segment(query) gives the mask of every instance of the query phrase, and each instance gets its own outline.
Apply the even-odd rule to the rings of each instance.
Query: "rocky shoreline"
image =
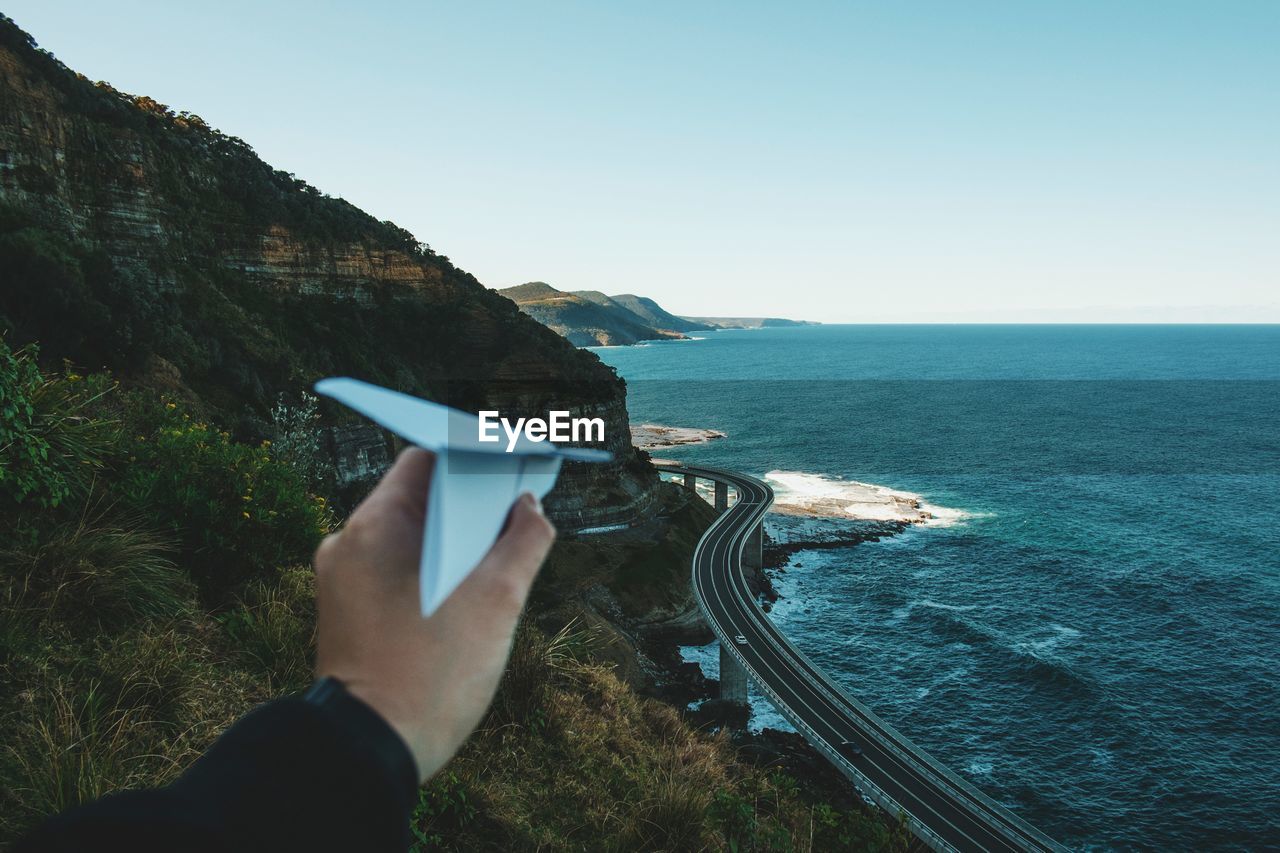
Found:
[[[683,660],[681,646],[705,645],[714,639],[690,590],[662,606],[628,612],[613,592],[600,584],[578,593],[589,615],[586,623],[608,631],[620,649],[615,661],[620,674],[640,691],[673,706],[695,726],[710,731],[727,730],[742,759],[757,766],[780,768],[828,801],[849,808],[866,808],[849,781],[797,733],[768,728],[755,732],[748,730],[752,711],[748,706],[719,699],[719,680],[708,677],[697,662]],[[746,574],[748,586],[767,613],[780,596],[773,580],[791,567],[790,558],[800,551],[845,548],[899,534],[920,521],[890,521],[775,514],[767,518],[761,569]],[[671,517],[681,505],[694,504],[687,490],[673,488],[668,491],[662,516]],[[654,532],[634,528],[601,537],[615,541],[650,537]],[[679,571],[687,578],[687,565]]]
[[[726,433],[713,429],[676,427],[654,424],[633,425],[630,429],[632,444],[639,450],[650,451],[688,445],[707,443],[713,440],[726,438]]]
[[[782,769],[829,801],[847,808],[869,807],[843,775],[799,734],[766,727],[758,732],[749,731],[751,708],[719,699],[719,680],[707,677],[698,663],[682,659],[680,645],[702,645],[713,639],[698,613],[695,622],[688,625],[689,631],[663,632],[646,636],[638,645],[654,667],[653,695],[679,708],[694,725],[710,730],[727,730],[741,757],[757,766]],[[767,612],[780,597],[773,579],[788,570],[792,556],[802,551],[845,548],[898,535],[921,521],[824,519],[819,524],[813,516],[773,515],[768,520],[761,571],[747,573],[748,586]]]

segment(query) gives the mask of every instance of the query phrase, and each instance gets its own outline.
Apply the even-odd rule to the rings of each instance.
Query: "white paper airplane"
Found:
[[[344,404],[415,445],[435,453],[437,457],[429,489],[420,566],[421,613],[429,617],[477,565],[498,536],[515,498],[527,490],[542,499],[555,484],[562,460],[602,462],[612,459],[610,452],[589,448],[561,447],[520,436],[510,452],[506,441],[488,443],[479,441],[479,420],[475,415],[350,378],[328,378],[315,383],[316,392]]]

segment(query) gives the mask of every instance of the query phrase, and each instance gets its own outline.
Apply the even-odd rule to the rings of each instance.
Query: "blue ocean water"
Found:
[[[721,429],[728,438],[656,455],[735,468],[760,476],[777,472],[862,481],[917,493],[929,504],[961,511],[950,525],[919,527],[882,541],[797,553],[777,582],[784,597],[771,614],[797,645],[903,733],[999,800],[1071,847],[1086,849],[1276,849],[1280,840],[1280,326],[822,326],[704,333],[705,339],[596,351],[628,381],[632,421]]]

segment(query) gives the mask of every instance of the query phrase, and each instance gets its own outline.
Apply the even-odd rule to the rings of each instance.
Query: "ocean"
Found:
[[[846,519],[772,516],[770,534],[788,541],[834,538],[837,546],[797,551],[774,579],[782,597],[770,615],[796,645],[902,733],[1006,806],[1074,849],[1280,849],[1280,326],[834,326],[700,332],[701,339],[595,350],[628,381],[631,422],[717,429],[725,439],[657,452],[654,456],[734,468],[772,481],[784,501],[803,504],[807,493],[830,498],[867,483],[917,495],[937,520],[877,541],[839,545]],[[756,725],[782,725],[765,703],[756,703]]]

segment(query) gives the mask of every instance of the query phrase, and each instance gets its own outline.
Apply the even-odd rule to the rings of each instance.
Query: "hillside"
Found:
[[[715,327],[711,324],[677,316],[668,312],[651,298],[629,294],[620,294],[610,297],[612,300],[656,327],[684,333],[710,330]]]
[[[520,310],[578,347],[627,345],[647,340],[676,339],[684,337],[680,332],[656,327],[601,292],[595,291],[563,292],[541,282],[531,282],[497,292],[516,303]]]
[[[643,515],[652,503],[655,474],[630,448],[624,384],[592,355],[576,350],[406,232],[261,161],[246,142],[209,128],[199,117],[89,81],[34,46],[30,38],[6,18],[0,25],[0,323],[12,347],[38,340],[48,365],[67,359],[86,369],[110,368],[130,383],[166,389],[245,438],[264,438],[267,415],[282,394],[293,401],[319,377],[348,374],[470,409],[493,408],[518,416],[559,408],[606,419],[606,438],[618,461],[610,466],[569,465],[546,506],[561,527],[611,523]],[[387,463],[391,449],[383,433],[334,408],[324,408],[338,485],[356,492]]]

